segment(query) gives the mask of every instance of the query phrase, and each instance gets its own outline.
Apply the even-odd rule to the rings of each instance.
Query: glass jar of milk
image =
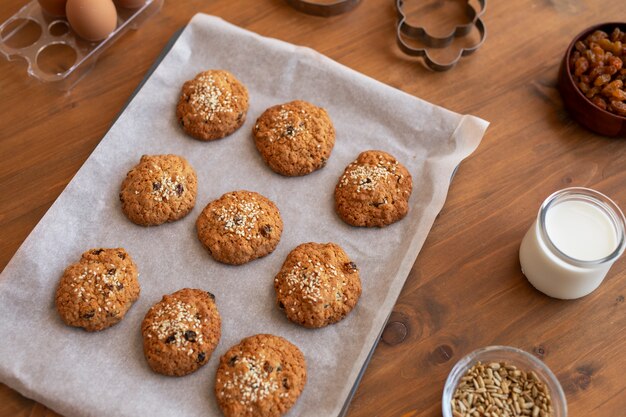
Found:
[[[519,254],[522,271],[526,277],[535,288],[552,297],[563,299],[573,299],[585,296],[593,291],[600,285],[611,266],[624,252],[625,244],[625,220],[622,211],[612,200],[597,191],[585,188],[574,187],[561,190],[548,197],[540,208],[538,217],[526,234],[522,241]]]

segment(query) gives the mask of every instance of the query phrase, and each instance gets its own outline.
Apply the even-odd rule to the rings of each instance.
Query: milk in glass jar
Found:
[[[522,241],[519,254],[522,271],[531,284],[537,289],[552,297],[563,299],[573,299],[585,296],[595,290],[601,283],[612,265],[624,252],[625,242],[625,222],[623,213],[613,201],[599,192],[585,188],[576,187],[561,190],[548,197],[541,206],[537,218],[526,234]]]

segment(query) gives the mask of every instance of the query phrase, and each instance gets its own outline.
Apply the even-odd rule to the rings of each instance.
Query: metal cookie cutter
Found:
[[[397,34],[397,39],[398,45],[403,52],[408,55],[422,57],[425,63],[431,70],[438,71],[445,71],[451,69],[457,64],[461,57],[470,55],[482,46],[486,37],[486,28],[481,18],[486,8],[486,4],[487,0],[478,0],[481,9],[477,10],[470,4],[470,0],[467,0],[466,12],[469,22],[461,25],[457,25],[451,33],[444,37],[439,38],[431,35],[421,26],[414,26],[406,22],[407,18],[403,10],[404,0],[396,0],[396,6],[398,15]],[[406,43],[405,37],[421,41],[428,47],[433,48],[443,48],[449,46],[455,38],[468,35],[471,31],[472,27],[476,27],[479,33],[480,37],[479,41],[473,46],[466,48],[462,48],[454,59],[446,63],[441,63],[433,60],[428,52],[427,48],[416,48]]]
[[[314,1],[302,0],[286,0],[289,5],[300,11],[308,14],[326,17],[342,14],[352,10],[359,4],[361,0],[339,0],[329,3],[319,3]]]

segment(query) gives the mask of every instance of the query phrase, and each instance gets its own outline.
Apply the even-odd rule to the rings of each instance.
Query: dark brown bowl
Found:
[[[618,137],[626,137],[626,117],[621,116],[604,110],[592,103],[580,90],[574,81],[568,64],[576,42],[583,39],[596,30],[603,30],[608,33],[612,32],[615,27],[619,27],[622,31],[626,31],[626,23],[622,22],[598,24],[586,29],[573,39],[568,47],[559,71],[558,85],[565,107],[572,117],[582,125],[590,130],[605,136]]]

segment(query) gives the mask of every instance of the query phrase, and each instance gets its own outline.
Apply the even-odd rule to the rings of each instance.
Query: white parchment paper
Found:
[[[3,271],[0,281],[0,381],[68,417],[79,416],[220,416],[213,393],[214,377],[219,356],[242,338],[262,332],[281,335],[300,347],[308,362],[308,384],[289,416],[334,416],[338,415],[387,318],[438,212],[443,207],[453,169],[477,147],[489,123],[477,118],[456,114],[418,99],[355,72],[311,50],[255,35],[211,16],[195,15],[175,45]],[[360,268],[363,296],[351,314],[341,322],[323,329],[308,330],[290,323],[274,305],[273,279],[289,251],[299,244],[310,241],[339,243]],[[163,377],[152,372],[143,357],[140,324],[147,309],[164,295],[184,287],[203,288],[215,294],[223,322],[222,339],[207,365],[192,375],[181,378]],[[63,269],[90,248],[125,246],[140,268],[141,297],[118,326],[93,334],[63,325],[54,308],[54,293]],[[213,261],[196,239],[195,220],[206,204],[226,192],[240,189],[255,190],[275,201],[284,219],[283,237],[274,254],[242,266],[226,266]],[[266,107],[295,99],[304,99],[327,109],[337,129],[336,145],[326,167],[305,177],[287,178],[271,172],[254,147],[250,129]],[[366,149],[381,149],[394,155],[410,170],[415,184],[407,218],[385,229],[354,228],[343,223],[333,211],[333,189],[345,166]],[[177,153],[187,158],[197,171],[199,187],[196,207],[184,220],[152,228],[136,227],[121,212],[118,196],[120,183],[142,154]],[[221,68],[233,72],[249,89],[251,102],[247,121],[241,129],[226,139],[205,143],[188,138],[176,124],[175,109],[182,83],[204,69]]]

